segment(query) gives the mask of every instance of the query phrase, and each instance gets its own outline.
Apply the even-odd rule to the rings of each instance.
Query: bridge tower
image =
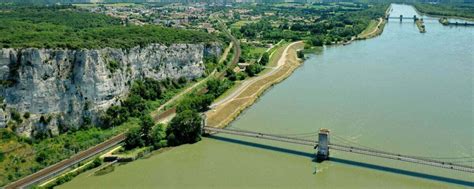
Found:
[[[403,15],[400,15],[400,21],[401,23],[403,19]]]
[[[328,129],[322,128],[319,130],[318,141],[316,156],[316,160],[319,162],[330,159],[329,158],[329,136],[330,130]]]
[[[417,16],[415,14],[413,17],[414,22],[418,21],[417,20]]]

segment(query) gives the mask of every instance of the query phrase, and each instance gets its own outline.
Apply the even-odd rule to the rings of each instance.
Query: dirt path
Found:
[[[370,36],[376,33],[377,32],[378,32],[380,26],[383,22],[383,19],[381,18],[379,18],[379,21],[377,25],[373,31],[367,34],[367,36]]]

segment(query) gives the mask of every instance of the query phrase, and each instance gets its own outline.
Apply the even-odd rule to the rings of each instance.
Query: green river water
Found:
[[[355,42],[347,46],[326,47],[322,52],[312,55],[291,77],[267,91],[254,105],[243,113],[229,127],[266,133],[284,134],[316,140],[316,136],[295,135],[299,133],[315,132],[321,128],[329,128],[331,132],[331,142],[379,149],[404,154],[439,158],[446,161],[454,161],[474,165],[474,99],[474,27],[446,27],[433,20],[425,20],[427,33],[420,34],[412,20],[390,20],[381,36],[368,40]],[[335,151],[331,151],[331,161],[316,163],[312,161],[314,152],[312,147],[220,134],[195,144],[181,146],[151,157],[116,167],[114,172],[96,177],[90,171],[82,174],[59,188],[468,188],[473,187],[474,175],[461,172]],[[392,15],[415,15],[415,10],[409,5],[392,5]],[[451,159],[455,157],[472,157],[465,159]]]

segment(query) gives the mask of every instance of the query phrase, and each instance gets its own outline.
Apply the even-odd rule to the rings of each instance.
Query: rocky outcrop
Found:
[[[27,111],[30,115],[27,121],[23,122],[14,130],[25,135],[29,135],[32,129],[40,129],[49,128],[53,133],[57,131],[57,125],[64,125],[70,127],[76,127],[82,124],[84,116],[96,118],[98,112],[118,103],[120,98],[127,95],[130,86],[133,80],[147,77],[159,80],[168,78],[177,79],[183,77],[190,79],[201,77],[204,72],[203,56],[208,53],[220,55],[222,49],[217,45],[189,44],[176,44],[168,46],[157,44],[153,44],[145,47],[137,47],[130,49],[120,49],[108,48],[92,50],[44,49],[31,48],[21,49],[0,49],[0,94],[3,98],[2,109],[0,113],[0,127],[5,127],[10,120],[11,111],[17,111],[23,116]],[[50,118],[46,124],[45,116]]]

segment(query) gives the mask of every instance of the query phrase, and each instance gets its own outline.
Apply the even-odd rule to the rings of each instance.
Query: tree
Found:
[[[269,60],[269,53],[268,52],[264,52],[261,59],[259,63],[262,65],[264,65],[268,64]]]
[[[145,146],[145,142],[141,136],[141,128],[139,127],[133,127],[135,128],[131,128],[126,134],[125,143],[124,147],[126,148],[124,149],[132,149],[137,147],[141,147]]]
[[[297,51],[297,57],[302,59],[303,57],[304,59],[304,52],[302,50],[298,50],[300,51]]]
[[[158,148],[164,147],[167,145],[166,142],[166,133],[164,129],[164,125],[162,124],[157,124],[153,129],[151,135],[151,139],[152,143],[150,144],[156,149],[160,149]]]
[[[254,76],[263,70],[262,66],[259,64],[257,64],[253,63],[255,64],[250,64],[250,65],[246,67],[245,71],[250,77]]]
[[[323,46],[324,42],[324,39],[320,36],[316,36],[312,38],[311,39],[310,43],[314,46]]]
[[[141,126],[141,132],[143,140],[145,143],[145,145],[150,145],[152,142],[152,132],[151,134],[154,125],[154,121],[153,120],[149,114],[147,114],[141,117],[141,119],[140,128]]]
[[[201,125],[202,119],[200,115],[195,111],[189,110],[185,110],[185,111],[178,113],[171,121],[166,131],[168,142],[171,145],[178,145],[188,143],[194,143],[200,140],[201,132]]]
[[[200,112],[204,112],[204,111],[208,110],[209,105],[211,104],[214,98],[212,94],[208,94],[202,95],[191,94],[182,100],[178,105],[176,109],[177,113],[182,112],[186,110],[192,110]]]

